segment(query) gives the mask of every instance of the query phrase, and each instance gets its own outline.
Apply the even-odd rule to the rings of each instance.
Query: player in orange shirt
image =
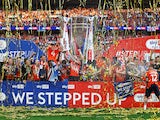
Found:
[[[52,60],[53,61],[57,64],[58,63],[60,58],[59,59],[62,49],[63,49],[59,42],[60,41],[52,41],[50,45],[48,46],[47,51],[48,57],[48,61]]]
[[[146,90],[144,100],[144,109],[145,111],[147,107],[147,103],[149,96],[150,98],[150,96],[153,91],[159,100],[160,102],[160,92],[157,84],[159,79],[158,76],[159,78],[158,72],[157,71],[153,69],[153,65],[150,65],[148,71],[146,73],[146,77],[145,75],[146,81]]]

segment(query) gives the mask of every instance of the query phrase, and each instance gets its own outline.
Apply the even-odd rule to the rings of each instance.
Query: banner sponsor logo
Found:
[[[2,92],[0,92],[0,100],[1,102],[5,100],[6,99],[6,95]]]
[[[99,84],[95,85],[88,85],[88,88],[93,89],[101,89],[101,85],[97,85]]]
[[[147,31],[150,31],[148,32],[152,31],[156,31],[157,29],[157,27],[156,26],[150,27],[152,26],[147,26]]]
[[[7,46],[6,41],[2,40],[0,40],[0,50],[4,50]]]
[[[68,89],[68,86],[66,85],[62,85],[62,89]]]
[[[138,93],[134,95],[134,100],[137,102],[144,102],[144,98],[145,94],[143,93]],[[148,100],[148,102],[159,102],[159,100],[156,96],[156,95],[152,93]]]
[[[159,42],[160,44],[160,39],[150,39],[146,41],[146,46],[149,50],[150,49],[160,50],[160,46]]]
[[[23,84],[18,84],[16,85],[12,85],[12,88],[15,89],[24,89],[25,85]]]
[[[0,53],[1,58],[0,56],[0,62],[4,62],[5,57],[9,54],[7,52],[5,53]]]
[[[75,85],[73,84],[69,84],[68,87],[68,89],[75,89]]]
[[[43,84],[41,85],[37,85],[36,87],[40,89],[49,89],[49,85],[47,84]]]

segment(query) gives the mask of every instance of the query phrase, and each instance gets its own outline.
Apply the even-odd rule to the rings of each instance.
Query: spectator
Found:
[[[52,41],[51,45],[48,46],[47,52],[48,56],[48,60],[52,60],[56,63],[58,63],[59,58],[60,54],[60,49],[58,44],[57,41]]]
[[[37,60],[36,60],[34,65],[33,63],[32,70],[33,80],[35,81],[39,81],[40,80],[39,76],[40,72],[40,62],[41,61]]]
[[[14,80],[15,70],[15,68],[13,60],[10,58],[9,58],[7,63],[4,65],[4,69],[5,73],[4,73],[6,77],[7,80]]]
[[[157,70],[159,69],[160,65],[159,60],[160,62],[160,57],[158,55],[156,58],[155,56],[154,65],[153,63],[153,68]]]
[[[69,66],[66,60],[63,60],[59,67],[60,74],[60,78],[59,78],[61,81],[68,80],[70,73],[70,71]]]
[[[48,77],[48,81],[56,83],[58,80],[59,73],[58,68],[58,67],[55,62],[51,61],[49,61],[49,68]]]
[[[45,68],[47,72],[49,68],[48,63],[46,59],[46,55],[45,57],[44,55],[40,57],[40,65],[43,66],[44,70]],[[41,66],[41,68],[42,68],[42,67]]]
[[[80,66],[82,66],[78,63],[72,60],[70,62],[70,70],[69,81],[79,81],[80,79],[80,73],[79,75],[80,71]]]
[[[21,80],[22,74],[22,70],[21,72],[22,68],[22,67],[21,63],[22,65],[21,60],[19,57],[16,61],[15,66],[15,70],[16,68],[15,73],[15,80],[19,80],[17,81]]]
[[[133,36],[133,34],[138,36],[139,35],[143,36],[142,31],[135,33],[135,27],[138,26],[144,26],[144,27],[152,25],[153,26],[159,26],[159,8],[156,12],[150,9],[145,9],[141,11],[137,9],[131,10],[120,10],[116,13],[112,10],[104,10],[104,16],[96,9],[90,8],[91,9],[80,8],[74,8],[70,10],[62,10],[63,16],[68,15],[69,17],[78,16],[91,16],[89,15],[97,16],[97,22],[98,30],[102,31],[98,33],[97,40],[97,44],[94,40],[94,48],[98,48],[98,50],[95,50],[95,56],[99,56],[93,62],[89,60],[87,65],[84,61],[85,57],[82,54],[83,48],[75,50],[76,57],[72,55],[67,51],[62,51],[60,43],[59,35],[55,35],[45,32],[45,36],[42,35],[42,32],[31,31],[31,33],[23,32],[21,36],[17,35],[13,30],[12,34],[8,37],[13,38],[21,38],[34,41],[39,47],[43,49],[44,52],[48,51],[48,61],[45,56],[41,56],[40,61],[36,61],[36,63],[32,62],[32,66],[30,63],[30,60],[25,60],[24,64],[21,67],[21,61],[17,60],[15,64],[12,59],[9,59],[7,63],[5,61],[2,70],[2,79],[9,80],[13,79],[18,80],[21,78],[25,80],[29,79],[33,79],[38,81],[41,80],[57,81],[50,78],[50,72],[57,80],[57,76],[60,75],[60,80],[64,80],[67,79],[75,81],[80,79],[80,75],[82,78],[82,80],[87,81],[89,78],[91,82],[97,75],[99,79],[105,79],[105,69],[114,76],[119,77],[117,80],[121,77],[123,79],[126,73],[126,68],[121,69],[122,65],[115,57],[113,62],[105,62],[101,60],[101,56],[110,46],[112,44],[117,42],[117,40],[125,38],[129,38]],[[50,11],[40,11],[42,12],[34,11],[20,11],[21,18],[13,18],[13,20],[9,19],[9,24],[6,18],[6,12],[2,11],[0,19],[4,19],[0,24],[0,26],[6,26],[7,24],[12,25],[16,25],[16,20],[21,27],[22,25],[29,26],[60,26],[60,19],[51,15]],[[130,75],[134,75],[141,76],[147,68],[147,66],[143,62],[139,64],[140,61],[134,59],[134,61],[129,61],[127,64],[129,68]],[[119,28],[119,26],[131,26],[133,30],[113,32],[112,30],[104,31],[101,30],[107,26],[113,26]],[[154,68],[160,71],[159,62],[159,57],[155,57],[155,61],[151,59],[149,64],[154,64]],[[65,53],[70,55],[65,58],[59,59]],[[8,16],[16,16],[11,11]],[[100,70],[100,75],[94,74]],[[4,37],[4,33],[0,36]],[[77,22],[83,22],[82,20]],[[110,68],[114,69],[110,71]],[[133,70],[135,72],[130,72]],[[20,75],[22,71],[22,76]],[[70,66],[68,63],[69,60]],[[60,73],[59,75],[58,70]],[[95,64],[92,63],[95,62]]]
[[[47,79],[47,72],[48,72],[45,65],[40,65],[39,77],[41,81],[46,81]]]
[[[31,63],[29,59],[25,59],[24,62],[24,64],[22,66],[22,80],[26,81],[27,80],[32,80],[32,73],[31,69],[32,71],[31,67]]]

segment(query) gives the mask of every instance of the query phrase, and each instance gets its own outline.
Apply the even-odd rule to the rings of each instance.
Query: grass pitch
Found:
[[[75,109],[63,108],[56,108],[52,109],[46,108],[39,108],[21,107],[2,107],[4,106],[0,107],[0,120],[160,120],[160,108],[152,108],[148,109],[145,111],[141,108],[134,108],[130,109],[116,108],[117,109],[109,108],[98,109],[94,108],[79,108]]]

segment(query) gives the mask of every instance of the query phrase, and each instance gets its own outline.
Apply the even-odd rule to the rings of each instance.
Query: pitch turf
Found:
[[[141,108],[124,109],[120,108],[115,109],[109,108],[103,109],[89,108],[77,109],[59,108],[50,109],[46,108],[39,108],[21,107],[0,107],[0,120],[160,120],[160,108],[152,108],[148,109],[145,111]]]

